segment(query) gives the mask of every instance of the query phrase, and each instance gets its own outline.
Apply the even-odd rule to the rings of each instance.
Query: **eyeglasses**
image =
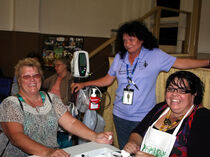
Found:
[[[26,80],[35,79],[40,79],[41,77],[41,75],[39,74],[36,74],[32,75],[25,75],[21,76],[22,78]]]
[[[62,64],[55,64],[55,67],[57,67],[61,65],[64,65]]]
[[[191,90],[187,90],[180,88],[175,88],[169,87],[165,90],[168,92],[173,93],[176,91],[178,92],[176,93],[183,94],[191,93]]]

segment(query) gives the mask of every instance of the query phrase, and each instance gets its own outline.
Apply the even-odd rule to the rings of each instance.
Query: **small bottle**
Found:
[[[96,88],[92,88],[92,93],[90,97],[89,108],[91,110],[98,110],[100,106],[100,98],[96,96],[96,91],[97,89]]]

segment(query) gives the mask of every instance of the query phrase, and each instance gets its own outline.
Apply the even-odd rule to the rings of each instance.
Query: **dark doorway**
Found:
[[[177,43],[177,39],[178,27],[163,27],[165,28],[160,28],[159,40],[159,44],[162,45],[176,45]],[[175,9],[180,9],[180,0],[157,0],[157,6],[162,6]],[[174,12],[170,11],[162,10],[161,14],[161,18],[174,17],[179,16],[179,13]]]
[[[178,28],[176,27],[171,27],[167,28],[160,28],[159,40],[159,44],[162,45],[176,45],[177,43],[177,36]]]
[[[157,0],[157,6],[162,6],[175,9],[180,9],[180,0]],[[161,13],[161,17],[170,17],[179,16],[179,13],[169,11],[163,10]]]

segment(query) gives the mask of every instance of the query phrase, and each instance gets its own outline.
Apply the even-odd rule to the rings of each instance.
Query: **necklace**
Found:
[[[180,116],[177,120],[172,123],[170,119],[169,120],[172,111],[170,109],[162,125],[159,130],[161,131],[165,131],[164,132],[175,126],[176,124],[180,122],[184,115]]]
[[[33,102],[27,96],[25,96],[25,94],[22,94],[22,98],[25,98],[23,99],[25,102],[27,101],[27,103],[31,106],[36,109],[37,112],[39,113],[41,111],[39,111],[39,107],[43,105],[43,100],[41,99],[41,103],[39,99],[37,99],[38,101],[35,100],[36,102],[35,103]],[[25,101],[25,100],[27,100]],[[41,98],[42,98],[42,97]],[[41,104],[41,105],[40,105]]]
[[[33,107],[35,108],[38,113],[40,112],[39,107],[42,105],[36,105],[37,103],[36,104],[31,101],[27,98],[26,99],[32,106]],[[40,103],[39,102],[39,104],[40,104]]]

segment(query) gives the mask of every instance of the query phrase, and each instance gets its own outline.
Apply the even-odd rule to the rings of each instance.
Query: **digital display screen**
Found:
[[[84,53],[80,53],[79,56],[79,65],[82,66],[86,66],[87,65],[86,61],[86,57]]]

